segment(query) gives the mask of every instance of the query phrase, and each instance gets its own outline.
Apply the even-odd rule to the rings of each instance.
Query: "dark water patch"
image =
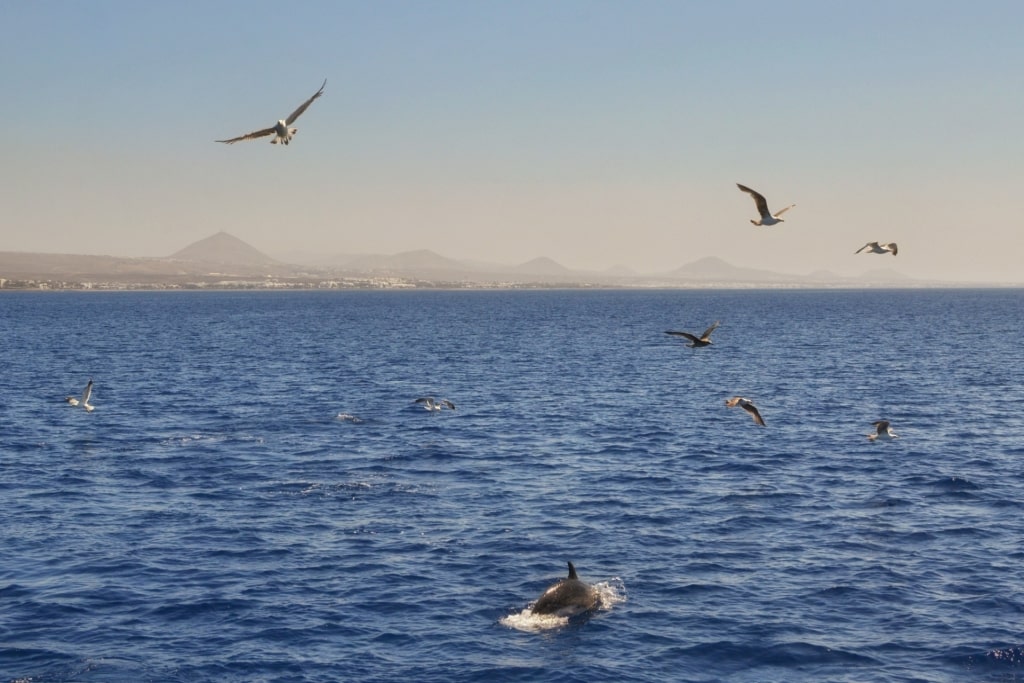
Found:
[[[887,496],[876,496],[865,501],[864,506],[868,508],[877,508],[884,509],[909,507],[914,504],[912,501],[904,498],[891,497]]]

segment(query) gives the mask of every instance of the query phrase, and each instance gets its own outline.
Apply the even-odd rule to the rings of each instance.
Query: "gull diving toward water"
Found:
[[[681,331],[665,331],[666,334],[685,337],[690,340],[691,344],[686,345],[691,348],[700,347],[704,347],[712,344],[710,337],[711,333],[720,325],[720,321],[717,321],[705,330],[699,338],[690,333]]]
[[[794,203],[786,207],[773,214],[769,211],[765,197],[756,191],[741,184],[737,183],[737,186],[740,190],[749,194],[753,197],[757,209],[761,217],[760,221],[750,220],[751,223],[756,226],[770,226],[785,221],[778,217],[796,205]]]
[[[414,403],[422,404],[425,410],[437,412],[445,408],[456,410],[454,403],[447,399],[436,399],[431,396],[429,397],[425,397],[417,398]]]
[[[254,139],[274,134],[275,136],[270,143],[288,145],[292,138],[296,134],[298,129],[289,127],[299,116],[303,114],[313,101],[322,95],[326,82],[326,78],[320,89],[293,112],[285,120],[280,120],[273,126],[230,139],[216,141],[227,144],[232,144],[239,141]]]
[[[93,387],[93,380],[90,379],[84,389],[81,400],[72,396],[68,396],[64,399],[72,406],[77,406],[81,405],[86,411],[91,412],[95,409],[89,402]]]
[[[882,244],[876,241],[874,242],[869,242],[855,252],[856,255],[867,249],[871,250],[867,253],[883,254],[890,253],[896,257],[898,249],[897,244],[893,242]]]
[[[867,435],[868,440],[873,441],[880,438],[883,439],[894,439],[899,437],[891,428],[889,420],[880,420],[872,423],[876,430],[875,432]]]
[[[730,408],[734,407],[738,405],[749,413],[751,414],[755,423],[761,426],[765,426],[765,423],[757,408],[750,400],[743,397],[736,396],[725,401],[726,406]]]

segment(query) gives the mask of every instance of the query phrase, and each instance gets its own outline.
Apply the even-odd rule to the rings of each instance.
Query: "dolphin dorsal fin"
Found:
[[[569,560],[568,565],[569,570],[568,579],[573,580],[579,580],[573,563]]]

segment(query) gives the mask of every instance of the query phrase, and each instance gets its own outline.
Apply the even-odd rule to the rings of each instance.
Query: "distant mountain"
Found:
[[[332,281],[338,278],[384,277],[418,281],[417,286],[530,285],[644,287],[738,286],[871,287],[914,287],[956,284],[914,279],[889,268],[872,269],[857,276],[842,276],[822,269],[803,276],[753,268],[737,267],[717,257],[704,257],[668,272],[643,275],[621,265],[601,271],[572,270],[547,257],[539,257],[514,266],[448,258],[426,248],[390,255],[370,254],[317,257],[307,252],[308,258],[301,259],[306,265],[276,260],[224,231],[193,243],[165,258],[137,258],[60,254],[40,254],[0,251],[0,288],[5,281],[39,279],[51,281],[164,283],[227,282],[254,279],[278,278],[309,282]]]
[[[626,278],[638,276],[638,273],[633,269],[627,266],[620,264],[618,264],[605,269],[602,273],[607,276],[618,278]]]
[[[15,252],[0,252],[0,279],[21,278],[84,281],[111,279],[117,280],[134,279],[143,282],[165,278],[173,278],[185,272],[181,265],[161,259],[129,257]]]
[[[880,268],[866,271],[859,278],[863,280],[869,280],[875,282],[903,282],[909,280],[907,276],[892,269],[888,268]]]
[[[602,271],[583,271],[570,269],[547,257],[539,257],[514,266],[444,257],[427,248],[390,255],[376,254],[349,255],[341,254],[314,260],[318,267],[342,273],[382,275],[453,282],[492,282],[509,281],[567,283],[574,282],[601,283],[619,286],[661,284],[666,285],[704,283],[727,285],[731,283],[749,285],[796,285],[819,286],[826,285],[868,286],[912,280],[893,271],[881,270],[868,272],[859,277],[848,277],[822,270],[802,275],[735,266],[718,257],[704,257],[668,272],[654,275],[641,274],[621,264]]]
[[[207,238],[197,241],[174,253],[169,258],[175,260],[248,266],[281,265],[278,261],[266,255],[240,239],[222,231]]]
[[[456,260],[442,256],[430,250],[422,249],[391,255],[367,255],[351,257],[344,266],[348,269],[365,271],[400,272],[449,271],[466,271],[470,270],[466,265]]]
[[[669,277],[683,279],[722,282],[780,282],[800,280],[800,276],[784,274],[766,270],[738,267],[716,257],[705,257],[676,269],[665,274]]]
[[[565,267],[551,259],[546,257],[539,257],[509,269],[509,272],[521,274],[527,274],[536,276],[559,277],[564,277],[573,274],[573,271]]]
[[[833,272],[828,270],[816,270],[806,276],[807,280],[826,282],[836,282],[848,279]]]
[[[585,275],[562,266],[550,258],[539,257],[518,265],[512,266],[448,258],[428,249],[423,249],[390,255],[378,254],[346,255],[340,254],[315,261],[319,267],[354,273],[469,282],[476,281],[480,282],[538,278],[562,281]]]
[[[762,287],[782,286],[811,287],[900,287],[955,286],[962,283],[917,280],[889,268],[869,270],[858,276],[844,276],[820,269],[804,276],[736,266],[716,257],[701,258],[667,273],[641,274],[620,265],[603,271],[572,270],[547,257],[539,257],[515,266],[448,258],[426,249],[390,255],[339,255],[315,259],[320,264],[302,266],[275,260],[224,231],[191,244],[167,258],[147,258],[12,252],[0,252],[0,289],[9,281],[44,280],[52,282],[133,283],[176,286],[194,283],[234,282],[272,278],[313,283],[344,278],[383,277],[419,281],[418,285],[457,286],[525,284],[529,285],[641,287]]]

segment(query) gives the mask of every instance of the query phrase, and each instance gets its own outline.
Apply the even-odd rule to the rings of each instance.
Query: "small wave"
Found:
[[[877,660],[869,656],[816,643],[798,642],[781,643],[765,648],[762,655],[764,662],[776,666],[803,666],[809,664],[834,664],[839,663],[849,665],[857,664],[862,665],[879,664]]]
[[[972,492],[980,490],[979,486],[965,478],[957,476],[946,477],[931,482],[931,487],[940,493],[945,494],[968,495]]]
[[[193,433],[188,435],[167,437],[158,443],[163,446],[218,446],[222,444],[245,443],[263,444],[265,440],[263,436],[240,434],[213,434]]]
[[[361,418],[352,414],[344,413],[340,413],[336,415],[335,419],[341,422],[345,422],[355,424],[359,424],[365,421]]]
[[[997,671],[1007,668],[1018,670],[1024,667],[1024,646],[1017,645],[989,650],[980,654],[974,653],[959,657],[950,657],[950,661],[965,665],[970,669],[989,669]],[[1014,677],[1005,680],[1019,680]]]
[[[503,625],[523,632],[536,632],[549,630],[567,626],[571,622],[586,618],[592,611],[572,616],[560,616],[552,614],[535,614],[531,612],[532,604],[520,611],[507,615],[498,621]],[[593,584],[598,596],[596,611],[609,611],[616,605],[626,601],[625,585],[621,578],[616,577],[610,580]]]
[[[1024,649],[1020,646],[1014,646],[993,650],[986,652],[986,658],[993,662],[1010,665],[1015,667],[1024,665]]]
[[[870,498],[863,504],[867,508],[883,508],[906,507],[912,505],[911,501],[905,498],[883,495]]]

